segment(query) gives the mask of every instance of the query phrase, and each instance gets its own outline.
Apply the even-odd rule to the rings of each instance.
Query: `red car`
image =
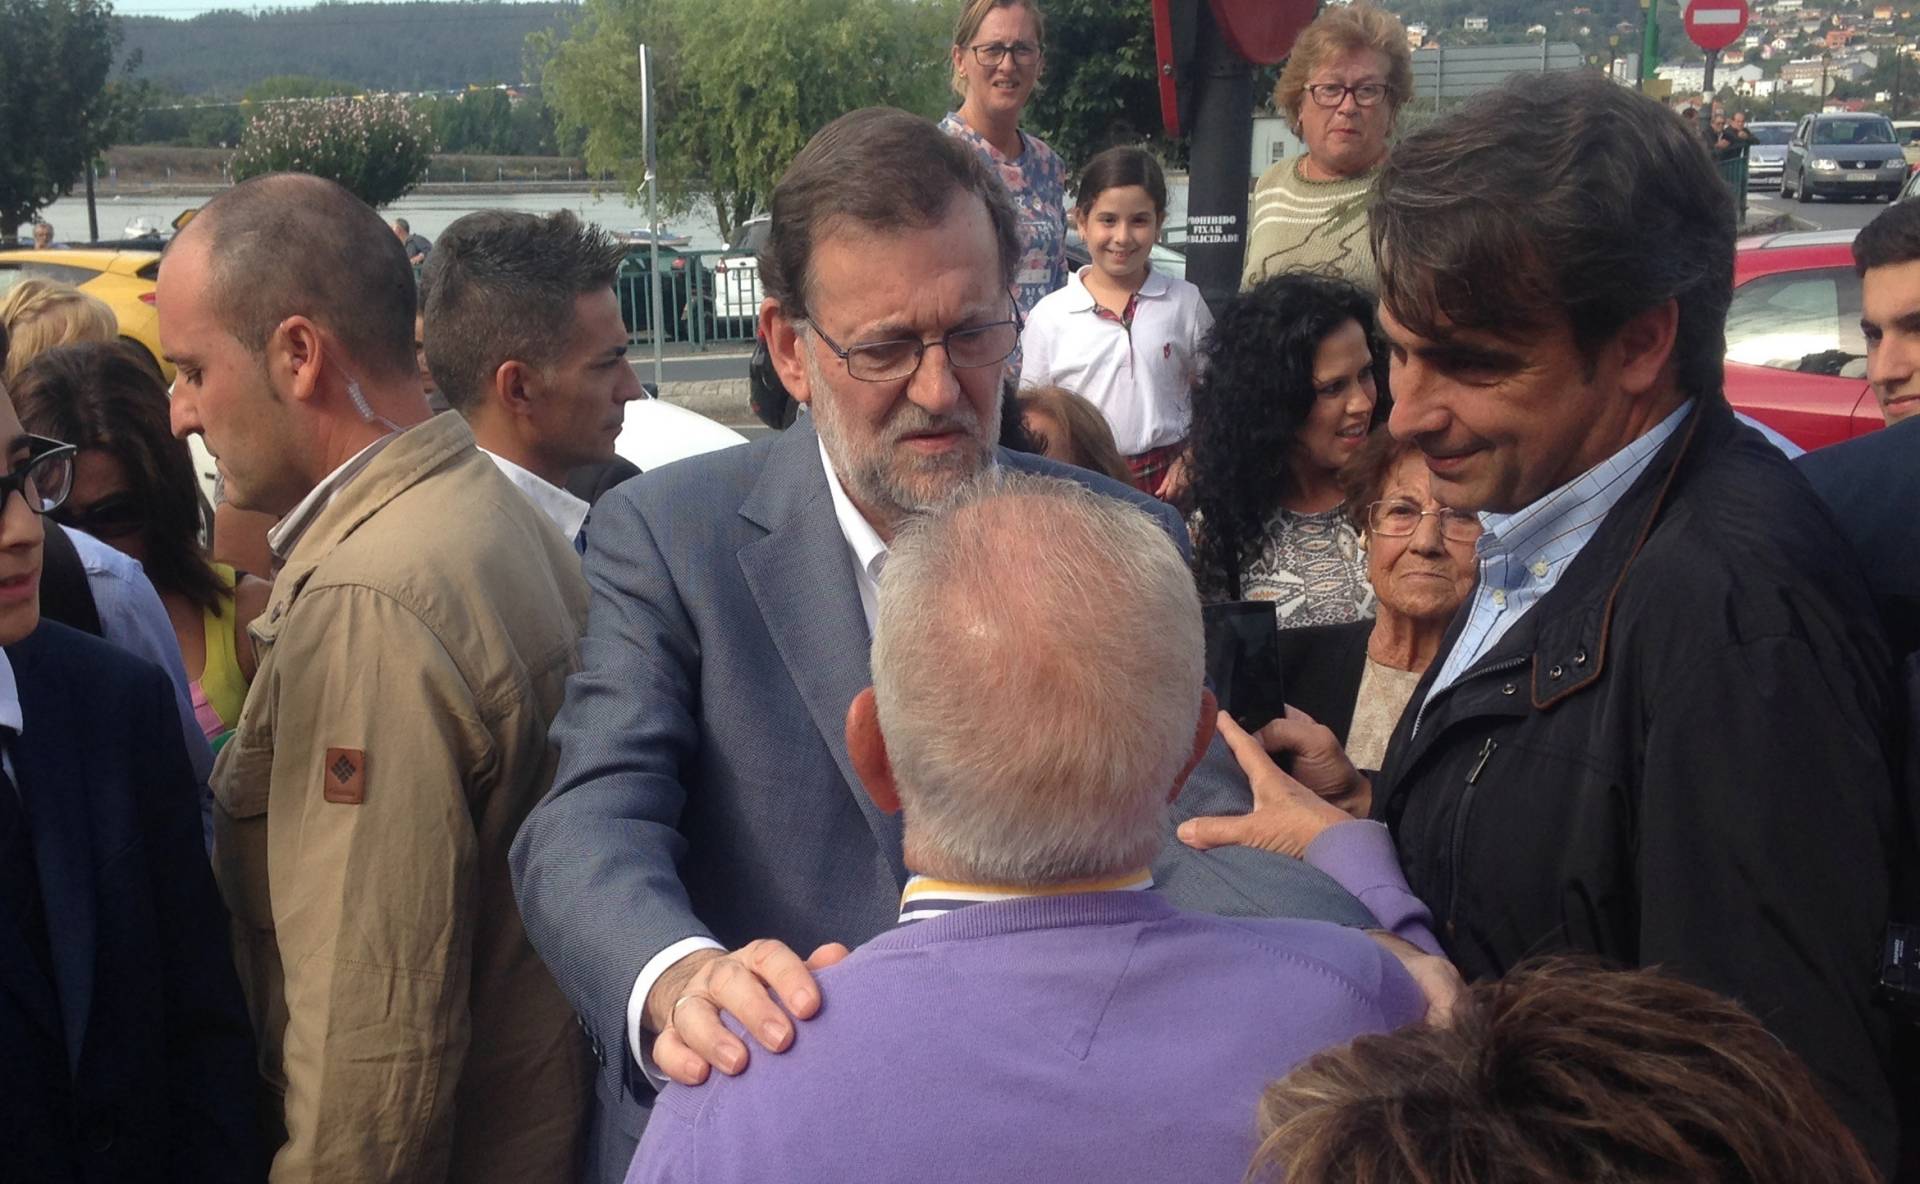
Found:
[[[1866,380],[1866,348],[1860,328],[1860,284],[1849,247],[1857,231],[1847,230],[1784,233],[1743,240],[1736,254],[1733,295],[1726,326],[1725,392],[1731,405],[1810,450],[1874,431],[1885,425],[1880,408]]]

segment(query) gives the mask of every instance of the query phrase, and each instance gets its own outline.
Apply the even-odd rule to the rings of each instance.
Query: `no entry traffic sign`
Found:
[[[1725,49],[1744,34],[1749,18],[1749,9],[1745,0],[1692,0],[1684,12],[1684,27],[1691,41],[1702,49],[1711,53]]]

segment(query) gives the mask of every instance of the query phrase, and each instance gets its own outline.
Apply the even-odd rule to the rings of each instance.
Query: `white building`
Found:
[[[1489,24],[1489,18],[1482,16],[1471,16],[1463,18],[1463,30],[1467,32],[1484,32],[1488,30]]]
[[[1285,159],[1298,156],[1303,150],[1302,142],[1292,132],[1285,117],[1276,115],[1257,115],[1253,121],[1251,165],[1251,178],[1256,180],[1268,167]]]

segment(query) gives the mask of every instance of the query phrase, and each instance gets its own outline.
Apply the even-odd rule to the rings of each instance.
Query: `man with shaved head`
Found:
[[[235,921],[235,944],[279,1129],[273,1181],[564,1181],[575,1170],[588,1084],[585,1049],[566,1003],[527,941],[511,896],[505,852],[516,829],[553,777],[546,741],[585,616],[585,588],[564,539],[478,450],[463,418],[428,415],[410,338],[415,286],[400,244],[371,209],[336,184],[290,173],[247,181],[210,202],[168,248],[155,292],[163,348],[179,370],[172,406],[176,434],[202,433],[235,505],[280,518],[268,539],[280,569],[269,606],[251,628],[260,663],[236,732],[214,771],[216,874]]]

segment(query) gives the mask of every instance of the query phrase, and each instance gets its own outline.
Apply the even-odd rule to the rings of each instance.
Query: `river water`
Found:
[[[408,195],[381,211],[386,218],[407,218],[412,230],[433,240],[459,216],[482,209],[505,209],[535,213],[570,209],[582,218],[618,232],[646,226],[645,207],[631,204],[619,193],[532,191],[518,193]],[[164,228],[182,211],[205,203],[207,197],[160,197],[145,193],[96,194],[100,238],[118,238],[132,220],[142,219]],[[84,240],[88,237],[87,209],[84,194],[58,200],[40,215],[53,225],[57,241]],[[697,208],[688,215],[662,219],[669,231],[690,236],[690,250],[714,250],[725,246],[709,209]],[[30,240],[30,228],[22,228],[20,239]]]
[[[530,191],[521,193],[452,194],[443,192],[405,197],[381,211],[388,218],[405,217],[413,231],[433,240],[459,216],[482,209],[505,209],[535,213],[570,209],[583,219],[617,232],[646,226],[645,206],[632,204],[617,192]],[[102,193],[95,195],[101,239],[118,238],[136,218],[153,225],[166,228],[179,213],[207,201],[204,197],[158,197],[144,192]],[[669,231],[689,236],[688,251],[717,250],[726,245],[707,205],[697,205],[690,213],[661,219]],[[89,236],[85,195],[58,200],[41,215],[54,226],[56,241],[84,240]],[[1178,226],[1186,222],[1186,186],[1183,178],[1170,182],[1167,225]],[[30,228],[20,228],[21,242],[30,242]]]

